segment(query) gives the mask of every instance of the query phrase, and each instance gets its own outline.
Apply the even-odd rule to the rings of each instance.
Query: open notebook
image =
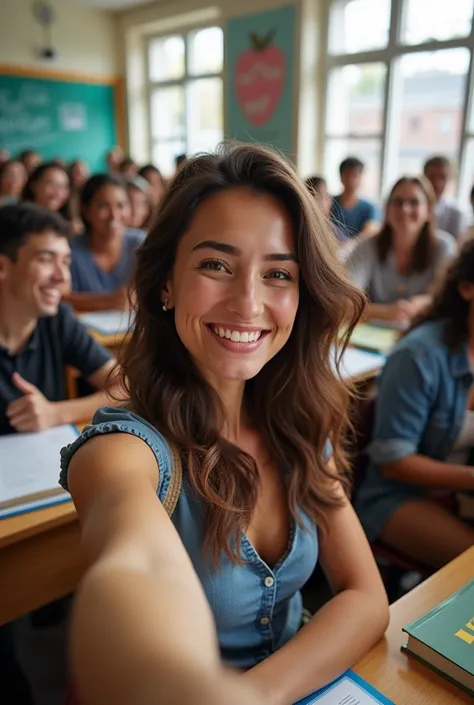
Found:
[[[133,317],[130,312],[113,310],[102,311],[87,313],[79,315],[79,319],[88,329],[93,330],[103,335],[108,335],[125,334],[130,330],[133,324]]]
[[[66,425],[52,428],[36,433],[19,433],[0,437],[0,518],[69,499],[69,495],[62,490],[58,483],[60,468],[60,448],[72,442],[78,437],[78,431],[75,426]]]
[[[386,359],[384,355],[355,348],[347,348],[343,354],[340,366],[340,370],[341,376],[345,379],[355,379],[362,376],[373,374],[376,375],[383,366]],[[333,365],[335,363],[333,357]]]

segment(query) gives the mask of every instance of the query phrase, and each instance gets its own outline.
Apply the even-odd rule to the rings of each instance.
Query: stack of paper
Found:
[[[340,364],[339,370],[342,377],[348,380],[370,375],[372,372],[375,376],[383,366],[386,359],[384,355],[355,348],[347,348],[343,354]],[[332,362],[335,368],[335,351],[334,349]]]
[[[103,335],[114,335],[127,333],[131,328],[133,324],[133,317],[131,312],[111,310],[109,311],[104,311],[81,314],[79,317],[81,321],[87,328],[95,331]]]
[[[0,437],[0,518],[56,503],[69,500],[70,496],[61,489],[58,483],[60,468],[60,451],[62,447],[71,443],[78,437],[78,430],[73,426],[68,425],[51,428],[37,433],[25,433],[13,434]]]

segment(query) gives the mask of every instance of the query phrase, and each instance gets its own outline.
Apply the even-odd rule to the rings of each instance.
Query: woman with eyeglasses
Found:
[[[360,241],[346,261],[351,280],[366,292],[370,302],[367,311],[368,318],[392,322],[404,326],[431,302],[430,289],[443,263],[457,252],[457,246],[453,236],[437,229],[433,212],[435,197],[431,184],[423,177],[401,177],[391,190],[387,203],[385,221],[380,232],[376,236]]]

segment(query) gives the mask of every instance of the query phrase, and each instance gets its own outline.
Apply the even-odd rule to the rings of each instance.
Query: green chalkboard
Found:
[[[102,170],[105,165],[104,159],[107,151],[116,144],[115,103],[114,85],[106,85],[20,76],[0,75],[0,148],[7,148],[12,155],[30,147],[39,151],[45,159],[59,157],[68,161],[78,158],[84,159],[93,171]]]

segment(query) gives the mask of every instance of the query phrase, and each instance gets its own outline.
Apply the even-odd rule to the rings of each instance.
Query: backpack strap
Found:
[[[163,505],[169,517],[172,517],[178,501],[182,486],[182,465],[180,453],[174,444],[168,442],[171,464],[171,478],[165,499],[163,501]]]

